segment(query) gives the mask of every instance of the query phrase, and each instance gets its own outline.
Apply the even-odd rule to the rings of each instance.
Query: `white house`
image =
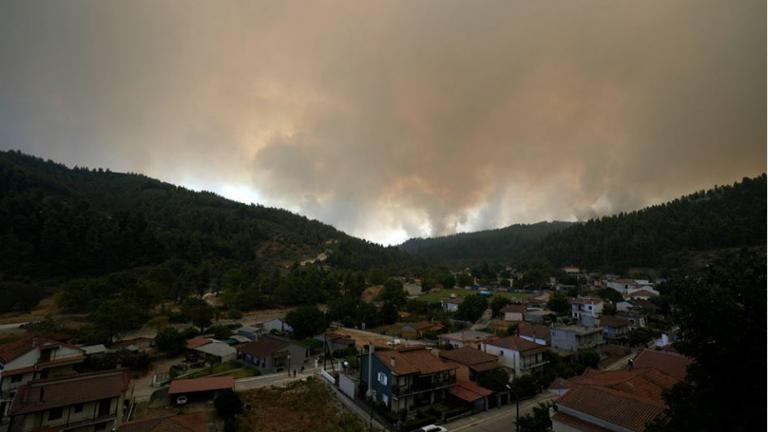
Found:
[[[294,329],[282,319],[276,318],[261,323],[261,326],[265,333],[268,333],[272,331],[292,333]]]
[[[459,305],[463,303],[464,299],[463,297],[454,298],[446,299],[442,300],[441,303],[442,307],[445,312],[454,312],[458,311]]]
[[[586,297],[578,297],[580,298],[571,299],[570,302],[572,309],[572,318],[580,320],[585,316],[592,318],[597,318],[602,314],[604,303],[601,299]]]
[[[501,309],[501,312],[505,321],[524,321],[524,313],[526,309],[525,305],[511,304]]]
[[[481,351],[497,356],[500,364],[512,370],[515,377],[527,374],[537,369],[542,367],[547,363],[544,359],[543,354],[548,348],[530,341],[518,336],[509,336],[507,337],[488,341],[481,344]]]

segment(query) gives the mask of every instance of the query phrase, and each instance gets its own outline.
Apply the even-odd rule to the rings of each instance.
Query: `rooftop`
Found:
[[[116,398],[128,389],[129,377],[123,369],[113,370],[73,375],[42,380],[33,381],[19,388],[11,406],[10,414],[15,415],[23,414],[88,402],[105,399]]]
[[[168,392],[169,395],[220,390],[234,389],[234,378],[230,376],[224,376],[222,377],[206,377],[194,379],[182,379],[172,381]]]
[[[236,348],[237,351],[250,355],[250,356],[259,358],[268,356],[274,353],[284,351],[292,341],[285,339],[276,337],[269,335],[264,335],[256,341],[241,345]]]
[[[521,352],[541,350],[542,351],[547,350],[547,348],[518,336],[509,336],[502,338],[496,339],[486,342],[487,345],[495,346]]]
[[[580,335],[584,335],[588,334],[597,333],[602,331],[600,327],[589,327],[577,325],[567,325],[563,326],[556,326],[552,328],[552,331],[558,331],[572,333]]]
[[[619,327],[627,327],[630,323],[625,319],[620,317],[605,315],[600,317],[599,321],[601,326],[616,328]]]
[[[449,360],[469,367],[478,371],[493,369],[497,366],[498,358],[495,356],[470,347],[464,347],[453,350],[442,350],[439,355],[442,359]]]
[[[534,324],[523,321],[518,326],[518,335],[523,336],[533,337],[541,339],[550,339],[550,329],[547,325]]]
[[[119,432],[208,432],[208,423],[205,417],[199,413],[172,415],[148,419],[141,420],[123,424],[118,428]]]
[[[377,351],[374,354],[386,367],[396,375],[422,374],[431,374],[456,369],[456,366],[445,362],[432,354],[423,346],[402,348],[393,351]]]
[[[683,380],[687,374],[687,367],[692,363],[691,359],[681,354],[667,350],[659,351],[648,349],[644,349],[634,360],[634,368],[655,368],[678,380]]]
[[[0,362],[5,363],[9,362],[31,351],[36,348],[56,348],[61,346],[65,346],[82,352],[82,350],[76,346],[60,342],[49,338],[32,336],[27,336],[15,341],[0,345]]]

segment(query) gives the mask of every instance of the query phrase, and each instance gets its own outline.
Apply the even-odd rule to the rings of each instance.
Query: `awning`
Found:
[[[462,381],[449,388],[449,393],[467,402],[473,402],[488,396],[492,394],[492,391],[470,382]]]

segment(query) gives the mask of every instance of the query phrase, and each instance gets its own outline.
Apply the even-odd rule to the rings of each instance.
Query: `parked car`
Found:
[[[183,395],[176,397],[176,404],[179,405],[183,405],[187,403],[188,401],[188,400],[187,396]]]
[[[432,424],[433,425],[428,425],[421,428],[417,431],[424,432],[449,432],[446,428]]]

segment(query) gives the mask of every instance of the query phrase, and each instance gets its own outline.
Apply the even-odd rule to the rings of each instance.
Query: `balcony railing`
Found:
[[[449,387],[455,384],[455,377],[450,378],[428,383],[416,383],[404,386],[394,386],[390,388],[392,395],[397,397],[401,397],[422,392],[438,390]]]

